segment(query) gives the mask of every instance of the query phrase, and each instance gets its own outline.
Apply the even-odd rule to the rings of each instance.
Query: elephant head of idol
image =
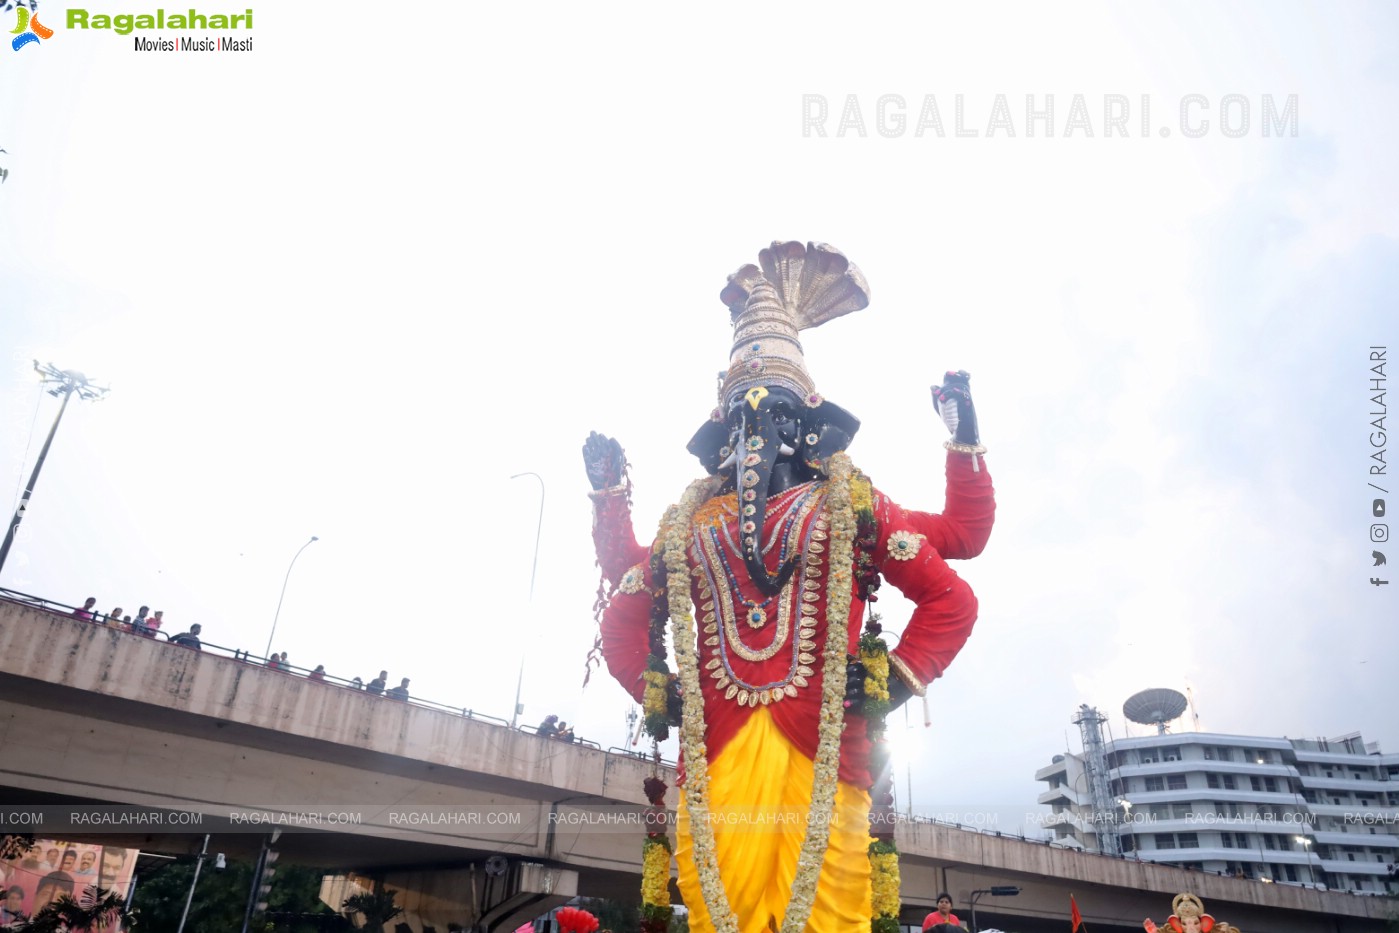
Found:
[[[730,364],[720,395],[720,404],[688,445],[710,474],[726,476],[725,487],[738,493],[741,537],[745,560],[754,583],[768,596],[779,592],[795,570],[795,556],[774,571],[765,566],[762,551],[762,531],[768,498],[791,486],[822,477],[832,455],[849,447],[860,422],[846,410],[821,398],[806,367],[798,332],[868,305],[868,288],[859,270],[834,248],[818,243],[776,242],[759,254],[759,266],[744,266],[731,276],[720,297],[730,310],[735,332]]]

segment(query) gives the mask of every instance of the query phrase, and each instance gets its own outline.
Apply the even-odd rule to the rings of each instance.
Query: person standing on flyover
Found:
[[[199,637],[202,630],[201,624],[196,623],[191,626],[189,631],[172,636],[169,640],[171,644],[179,645],[196,650],[201,650],[201,641]]]

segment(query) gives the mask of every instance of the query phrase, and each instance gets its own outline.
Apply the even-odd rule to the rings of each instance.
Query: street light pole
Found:
[[[319,540],[317,536],[312,536],[296,553],[288,568],[274,618],[274,622],[264,654],[264,660],[269,656],[287,586],[292,569],[300,555],[310,544]]]
[[[82,373],[72,370],[60,371],[51,363],[42,365],[35,360],[34,369],[41,374],[42,383],[56,382],[60,384],[47,390],[51,395],[64,397],[62,403],[36,461],[35,465],[0,548],[0,571],[2,571],[28,504],[66,408],[75,391],[81,400],[100,400],[109,389],[91,385]]]
[[[1133,840],[1133,852],[1137,851],[1135,834],[1131,829],[1131,809],[1134,804],[1124,796],[1117,798],[1117,803],[1123,808],[1124,814],[1123,822],[1119,823],[1118,844],[1119,851],[1125,859],[1125,852],[1122,845],[1122,839],[1124,832],[1130,835]]]
[[[908,716],[908,705],[904,704],[905,719],[904,746],[903,750],[906,761],[906,814],[911,821],[914,813],[912,791],[912,778],[911,750],[912,740],[909,734],[912,728]]]
[[[210,835],[205,833],[202,847],[196,862],[196,866],[182,914],[176,933],[183,933],[186,922],[190,909],[194,893],[199,877],[203,862],[206,856]]]
[[[970,896],[971,918],[971,933],[977,933],[978,929],[976,921],[976,903],[978,898],[985,895],[998,896],[1017,896],[1022,892],[1018,886],[1010,885],[994,885],[990,888],[973,890]]]
[[[532,476],[538,481],[540,488],[540,495],[537,524],[529,592],[529,605],[532,607],[534,589],[537,572],[537,566],[542,529],[542,519],[544,511],[546,492],[544,481],[539,474],[531,471],[527,471],[510,476],[511,480],[526,476]],[[517,683],[517,691],[511,723],[511,729],[517,728],[520,709],[523,676],[524,660],[522,656]]]
[[[1293,838],[1302,845],[1307,855],[1307,863],[1313,886],[1314,888],[1319,882],[1316,869],[1313,867],[1311,856],[1312,839],[1302,835],[1298,835]]]

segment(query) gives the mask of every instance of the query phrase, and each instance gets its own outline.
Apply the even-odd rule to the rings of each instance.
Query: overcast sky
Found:
[[[710,408],[732,335],[718,293],[727,275],[775,238],[829,241],[865,271],[871,306],[803,336],[817,388],[864,421],[852,458],[904,506],[942,509],[942,429],[926,388],[948,368],[969,369],[1000,507],[987,552],[958,566],[982,602],[976,633],[929,699],[933,727],[901,735],[916,808],[945,815],[995,810],[1003,830],[1037,809],[1033,771],[1079,739],[1069,721],[1080,702],[1099,706],[1123,736],[1122,700],[1143,687],[1190,688],[1203,730],[1306,738],[1356,732],[1399,752],[1399,579],[1372,564],[1371,517],[1371,345],[1395,350],[1399,16],[1386,4],[1140,4],[1078,8],[826,4],[657,6],[503,4],[364,8],[322,2],[257,6],[252,52],[137,53],[131,35],[64,29],[64,6],[41,0],[53,38],[0,55],[0,454],[0,490],[12,505],[57,408],[30,368],[35,357],[112,386],[107,401],[70,405],[1,585],[66,601],[164,609],[172,632],[201,621],[208,642],[263,652],[289,560],[312,534],[291,578],[273,647],[340,676],[411,676],[414,695],[509,718],[522,660],[526,722],[556,713],[605,746],[622,743],[629,700],[605,673],[580,690],[597,580],[579,447],[590,429],[619,437],[634,464],[636,526],[643,538],[700,469],[684,446]],[[534,601],[528,597],[541,488],[521,471],[538,472],[546,487]],[[878,605],[896,631],[911,609],[892,592]],[[923,109],[934,98],[942,134]]]

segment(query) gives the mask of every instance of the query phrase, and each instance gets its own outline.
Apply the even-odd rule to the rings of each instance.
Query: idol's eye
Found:
[[[777,407],[772,412],[772,419],[774,424],[786,424],[790,419],[790,412],[784,407]]]

